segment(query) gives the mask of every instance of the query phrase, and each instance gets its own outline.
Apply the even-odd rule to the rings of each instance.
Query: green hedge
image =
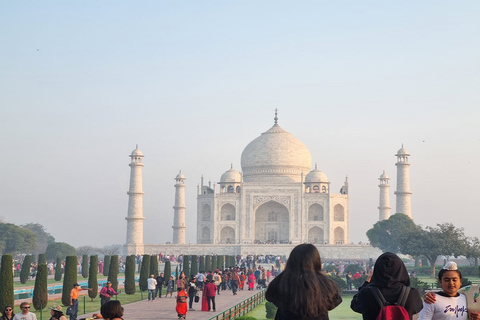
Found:
[[[82,258],[82,277],[84,278],[88,278],[89,271],[88,268],[89,265],[88,260],[88,255],[83,255]]]
[[[28,255],[24,257],[24,260],[21,269],[20,276],[20,280],[21,284],[25,284],[28,280],[30,274],[30,270],[31,266],[33,260],[31,255]]]
[[[112,283],[112,287],[116,292],[118,289],[118,283],[119,263],[119,259],[118,255],[112,255],[110,258],[110,265],[107,280],[111,282]]]
[[[37,273],[36,275],[34,288],[32,301],[33,305],[36,310],[43,310],[47,305],[48,301],[47,280],[48,274],[47,265],[44,263],[38,265]]]
[[[5,306],[9,305],[14,306],[14,293],[13,274],[12,269],[13,271],[13,259],[12,255],[4,254],[6,255],[2,255],[1,261],[0,274],[0,310],[4,311]]]
[[[73,284],[77,283],[77,262],[78,264],[77,256],[67,256],[66,259],[64,279],[63,283],[62,296],[62,304],[65,306],[69,306],[71,301],[70,296],[71,291],[73,288]]]
[[[139,287],[141,291],[145,291],[148,289],[148,285],[147,281],[149,277],[150,265],[149,267],[150,261],[150,257],[147,253],[146,255],[143,255],[140,272],[139,283]]]
[[[55,273],[54,277],[55,281],[60,281],[62,278],[62,273],[63,275],[62,268],[62,260],[59,256],[56,260]]]
[[[133,255],[131,255],[126,257],[125,274],[125,293],[128,294],[135,294],[136,290],[135,281],[135,261],[136,257]]]
[[[93,254],[90,258],[89,276],[88,283],[88,288],[92,288],[88,292],[89,297],[93,300],[93,299],[97,297],[98,291],[98,256]]]

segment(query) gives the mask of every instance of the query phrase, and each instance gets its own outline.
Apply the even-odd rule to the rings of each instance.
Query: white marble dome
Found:
[[[131,154],[131,156],[142,156],[143,158],[143,153],[138,149],[138,145],[137,144],[136,149],[133,150]]]
[[[315,167],[315,169],[309,172],[305,178],[305,182],[310,183],[319,183],[324,182],[324,183],[328,182],[328,178],[327,177],[323,172],[319,170]]]
[[[301,182],[301,173],[305,174],[310,171],[311,165],[311,154],[307,147],[290,133],[281,128],[276,122],[274,126],[265,132],[248,144],[242,153],[241,160],[241,165],[243,173],[243,180],[246,182]]]
[[[401,155],[410,155],[406,148],[405,149],[402,143],[402,148],[398,150],[397,154],[396,155],[396,156]]]
[[[181,179],[185,179],[185,177],[181,171],[180,170],[179,175],[178,173],[175,179],[177,180]]]
[[[232,168],[230,169],[223,174],[222,175],[220,179],[220,183],[237,182],[241,182],[241,173]]]

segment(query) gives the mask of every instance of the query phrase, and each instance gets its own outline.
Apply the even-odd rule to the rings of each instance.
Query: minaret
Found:
[[[383,173],[378,180],[380,181],[379,187],[380,189],[379,208],[378,206],[379,212],[379,221],[389,219],[390,215],[390,210],[389,189],[390,187],[388,183],[390,178],[386,174],[384,169]]]
[[[131,167],[130,184],[129,191],[126,193],[129,195],[128,214],[126,218],[127,222],[127,230],[126,245],[143,245],[143,220],[145,219],[143,216],[143,197],[144,193],[142,189],[142,169],[144,165],[142,162],[143,154],[139,149],[137,144],[135,151],[134,149],[130,155],[131,161],[129,165]]]
[[[406,149],[404,148],[402,143],[402,148],[396,153],[397,161],[396,165],[397,167],[397,190],[395,191],[396,199],[396,213],[403,213],[411,218],[411,195],[409,177],[409,169],[410,163],[408,162],[408,158],[410,155]]]
[[[173,236],[173,244],[185,244],[185,228],[186,230],[185,221],[185,212],[186,208],[185,203],[185,177],[181,172],[175,178],[176,182],[175,187],[175,198],[174,215]]]

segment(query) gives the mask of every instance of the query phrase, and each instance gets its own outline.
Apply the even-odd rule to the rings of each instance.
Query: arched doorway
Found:
[[[337,244],[344,244],[345,239],[344,238],[344,230],[340,227],[336,227],[334,231],[334,243]]]
[[[324,242],[324,233],[323,229],[320,228],[315,226],[310,229],[308,233],[308,241],[309,243],[318,244],[323,244]]]
[[[230,221],[235,220],[235,207],[231,204],[227,203],[221,207],[221,210],[220,217],[222,221]]]
[[[208,227],[204,227],[203,229],[202,227],[202,232],[201,243],[205,243],[206,244],[211,243],[210,236],[210,229]]]
[[[229,227],[225,227],[221,229],[220,239],[221,243],[232,244],[236,243],[235,242],[235,231],[233,228]]]
[[[263,204],[256,209],[255,216],[255,242],[260,243],[273,242],[271,243],[289,242],[289,210],[283,205],[274,201],[270,201]]]

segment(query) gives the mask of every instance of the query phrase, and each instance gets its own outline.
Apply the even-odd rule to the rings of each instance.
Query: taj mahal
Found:
[[[159,252],[174,254],[209,254],[213,252],[232,255],[245,254],[287,254],[295,245],[308,242],[318,246],[324,258],[338,259],[347,258],[366,259],[380,255],[380,251],[368,245],[349,244],[349,186],[347,176],[338,193],[334,192],[325,173],[318,169],[316,164],[312,167],[312,159],[309,149],[299,140],[280,126],[276,111],[273,126],[247,145],[241,154],[241,173],[232,167],[222,174],[218,183],[205,185],[203,175],[197,189],[197,244],[185,244],[186,229],[185,220],[186,209],[185,202],[186,177],[180,172],[175,179],[175,197],[173,211],[173,240],[171,244],[143,244],[143,197],[142,182],[143,154],[137,147],[131,154],[131,167],[126,243],[124,247],[124,254],[155,254]],[[397,189],[395,193],[397,200],[397,211],[411,216],[408,168],[408,152],[403,146],[397,153]],[[379,179],[380,185],[379,219],[388,219],[390,211],[388,176],[383,172]]]

